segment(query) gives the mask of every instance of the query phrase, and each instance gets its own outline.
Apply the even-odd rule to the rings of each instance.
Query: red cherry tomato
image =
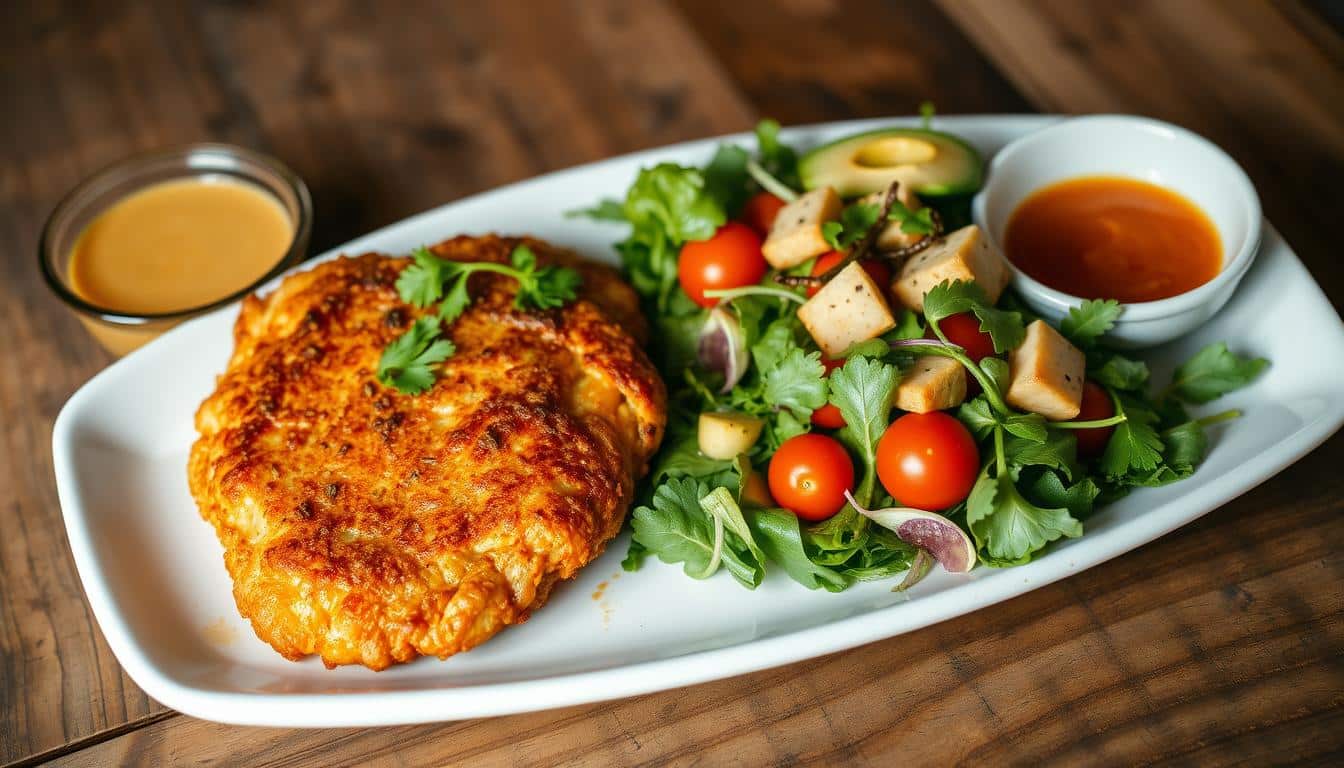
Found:
[[[738,222],[727,222],[709,240],[688,242],[681,249],[678,266],[678,277],[682,287],[690,298],[702,307],[712,307],[719,303],[718,299],[705,297],[703,291],[714,289],[728,289],[758,284],[766,272],[767,265],[761,252],[762,239],[750,227]]]
[[[764,237],[768,234],[779,211],[785,206],[785,202],[777,196],[767,192],[758,192],[749,199],[742,210],[742,219],[758,233]]]
[[[1100,386],[1088,380],[1084,385],[1080,412],[1076,419],[1082,421],[1101,420],[1115,416],[1114,404],[1107,392]],[[1101,428],[1072,430],[1076,438],[1079,455],[1085,457],[1094,457],[1103,454],[1115,427],[1099,427]]]
[[[771,494],[777,503],[793,512],[802,520],[819,521],[830,518],[840,511],[846,502],[843,492],[854,489],[854,469],[849,455],[838,441],[820,434],[806,433],[786,440],[771,458],[768,470],[768,483]]]
[[[900,417],[889,426],[878,442],[876,464],[878,476],[884,487],[900,504],[930,511],[948,508],[966,499],[980,470],[978,449],[970,433],[957,419],[942,412],[932,412],[925,414],[910,413]]]
[[[838,429],[844,427],[846,423],[838,407],[829,402],[813,411],[811,418],[812,423],[817,426],[828,429]],[[834,360],[822,359],[828,377],[835,368],[842,367],[846,360]]]
[[[861,262],[863,268],[886,295],[891,279],[891,272],[889,266],[883,261],[871,259],[866,259]],[[822,274],[835,266],[844,256],[834,250],[817,257],[811,272],[811,276],[817,276]],[[812,285],[807,288],[807,296],[810,297],[814,295],[820,290],[820,286]]]
[[[972,313],[966,312],[948,316],[939,321],[939,327],[950,342],[962,347],[970,358],[976,362],[995,354],[992,338],[989,334],[980,330],[980,320]],[[928,338],[936,338],[931,327],[926,334]]]

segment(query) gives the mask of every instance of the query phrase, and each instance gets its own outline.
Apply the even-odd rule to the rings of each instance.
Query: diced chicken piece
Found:
[[[1067,420],[1076,417],[1080,411],[1085,372],[1085,356],[1056,330],[1040,319],[1027,326],[1025,339],[1021,345],[1010,353],[1010,382],[1005,398],[1011,406],[1041,414],[1051,420]]]
[[[854,344],[878,336],[894,327],[896,322],[881,289],[857,261],[844,268],[799,309],[797,315],[827,358],[839,358]]]
[[[698,447],[705,456],[714,459],[727,460],[749,451],[761,434],[764,424],[763,420],[745,414],[734,412],[709,412],[700,414],[698,425]]]
[[[879,234],[875,243],[878,251],[895,251],[910,245],[921,239],[925,235],[902,232],[899,222],[891,222]],[[906,206],[912,212],[921,210],[924,206],[908,185],[903,184],[898,187],[896,199]],[[861,202],[880,207],[885,196],[885,192],[875,192],[861,198]]]
[[[959,280],[974,281],[983,289],[991,302],[996,302],[1012,276],[1007,264],[989,243],[977,225],[968,225],[948,235],[942,240],[908,259],[893,282],[892,291],[905,306],[917,311],[922,311],[924,297],[930,289],[942,282]]]
[[[789,269],[832,249],[822,235],[822,224],[839,219],[842,207],[841,200],[833,188],[828,186],[812,190],[780,209],[761,251],[769,264],[776,269]]]
[[[898,409],[915,413],[927,413],[954,407],[964,402],[967,392],[967,382],[965,370],[962,364],[953,359],[937,356],[922,356],[916,358],[912,367],[904,374],[898,386],[895,404]]]

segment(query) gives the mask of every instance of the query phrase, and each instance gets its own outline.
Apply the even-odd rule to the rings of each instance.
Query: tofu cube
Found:
[[[798,310],[798,317],[820,348],[824,356],[832,359],[839,358],[854,344],[878,336],[894,327],[896,322],[881,289],[856,261],[844,268]]]
[[[949,358],[938,356],[922,356],[916,358],[912,367],[904,373],[897,389],[895,405],[902,410],[921,414],[955,407],[965,400],[967,392],[966,372],[962,364]]]
[[[762,250],[767,262],[776,269],[788,269],[831,250],[822,233],[822,224],[839,219],[842,207],[841,201],[833,188],[828,186],[812,190],[786,205],[778,212]]]
[[[1085,372],[1085,355],[1043,320],[1036,320],[1027,326],[1024,343],[1010,353],[1010,383],[1005,396],[1008,403],[1017,408],[1041,414],[1048,419],[1057,421],[1075,418],[1080,411]]]
[[[991,302],[996,302],[1011,278],[1011,272],[1007,264],[990,244],[977,225],[968,225],[948,235],[942,240],[908,259],[893,282],[892,291],[902,304],[916,311],[923,311],[923,299],[929,290],[942,282],[955,280],[974,281],[983,289]]]
[[[899,223],[893,221],[881,231],[875,242],[878,251],[895,251],[913,244],[925,236],[921,234],[906,233],[902,231]],[[897,191],[897,199],[911,211],[918,211],[924,207],[909,185],[902,184]],[[875,192],[861,198],[860,202],[880,207],[886,192]]]

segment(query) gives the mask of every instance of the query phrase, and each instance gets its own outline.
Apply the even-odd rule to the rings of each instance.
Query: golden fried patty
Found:
[[[290,660],[318,653],[328,666],[360,663],[377,670],[422,654],[443,657],[474,647],[543,604],[554,584],[597,557],[620,529],[636,483],[661,439],[666,417],[666,390],[637,342],[645,333],[635,294],[614,272],[538,241],[490,237],[456,237],[430,249],[445,259],[504,262],[520,241],[533,248],[540,262],[573,265],[584,277],[580,299],[558,310],[524,311],[513,309],[514,279],[478,272],[469,282],[474,303],[447,331],[457,348],[430,391],[413,397],[381,385],[374,377],[382,350],[424,312],[400,301],[393,284],[408,260],[373,254],[327,262],[286,279],[271,296],[246,298],[235,327],[235,350],[217,388],[196,413],[197,439],[189,459],[189,483],[202,515],[217,529],[239,608],[261,638]]]

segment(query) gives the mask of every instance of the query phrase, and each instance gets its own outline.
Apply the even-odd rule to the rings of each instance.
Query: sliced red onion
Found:
[[[721,372],[724,377],[724,383],[719,393],[727,393],[738,383],[745,374],[749,362],[745,337],[738,320],[732,312],[720,307],[711,309],[698,337],[697,358],[700,365],[708,370]]]
[[[952,521],[940,514],[912,508],[896,507],[868,511],[858,504],[847,491],[846,497],[856,510],[879,525],[892,531],[903,541],[927,552],[950,573],[962,573],[970,571],[976,561],[976,551],[973,543],[963,530]]]

